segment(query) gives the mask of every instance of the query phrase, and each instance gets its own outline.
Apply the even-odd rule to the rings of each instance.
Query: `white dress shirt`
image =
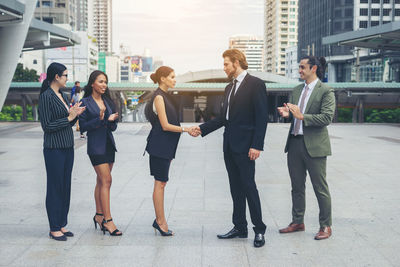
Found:
[[[303,110],[300,110],[301,113],[304,114],[308,101],[319,79],[318,78],[312,82],[309,85],[308,83],[308,90],[307,95],[304,101]],[[299,107],[300,109],[300,102],[303,95],[305,91],[305,86],[306,88],[307,84],[305,83],[301,94],[299,98],[299,102],[297,104]],[[298,135],[303,135],[303,122],[304,121],[300,120],[300,127]],[[294,125],[296,125],[297,118],[296,120],[295,118],[293,126]],[[291,133],[294,134],[294,126]]]
[[[245,70],[241,72],[235,79],[237,80],[236,85],[236,87],[234,91],[236,95],[236,93],[237,91],[246,75],[247,75],[247,71]],[[230,96],[233,90],[231,90],[228,96],[228,104],[226,116],[226,120],[229,120],[229,104]]]

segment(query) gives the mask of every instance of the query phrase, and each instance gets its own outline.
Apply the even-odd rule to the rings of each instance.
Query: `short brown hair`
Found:
[[[242,69],[247,70],[248,68],[248,64],[245,56],[243,52],[237,49],[227,49],[223,54],[223,58],[228,57],[229,57],[232,63],[234,63],[237,59]]]

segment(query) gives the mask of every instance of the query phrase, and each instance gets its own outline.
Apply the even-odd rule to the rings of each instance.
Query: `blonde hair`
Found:
[[[223,52],[223,58],[228,57],[231,61],[233,63],[237,60],[238,60],[240,65],[243,70],[247,70],[248,68],[248,64],[245,56],[243,52],[237,49],[229,49]]]

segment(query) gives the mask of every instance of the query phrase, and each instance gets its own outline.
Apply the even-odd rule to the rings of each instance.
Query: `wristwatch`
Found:
[[[181,127],[183,133],[184,131],[185,133],[185,128],[183,127]]]

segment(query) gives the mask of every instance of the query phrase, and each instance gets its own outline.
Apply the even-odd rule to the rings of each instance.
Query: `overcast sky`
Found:
[[[160,57],[165,65],[173,67],[178,75],[190,71],[195,71],[216,68],[222,68],[222,52],[228,48],[230,36],[240,34],[252,34],[262,36],[263,32],[263,0],[142,0],[113,0],[113,50],[118,53],[120,43],[129,46],[133,54],[142,55],[145,48],[150,49],[151,55]]]

